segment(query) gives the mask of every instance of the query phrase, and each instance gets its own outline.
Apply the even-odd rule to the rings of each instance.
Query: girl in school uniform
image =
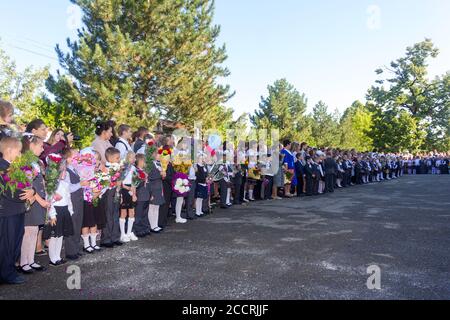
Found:
[[[25,232],[23,238],[21,249],[20,266],[20,270],[22,273],[29,274],[35,271],[42,271],[46,269],[44,267],[35,262],[35,250],[39,228],[40,225],[44,225],[47,210],[50,206],[49,202],[45,200],[46,196],[44,185],[43,170],[43,164],[41,160],[37,160],[39,161],[33,164],[33,169],[37,174],[37,175],[32,184],[33,187],[36,191],[35,201],[31,206],[29,211],[25,215]],[[37,136],[31,135],[25,135],[22,140],[22,152],[31,151],[35,156],[39,157],[43,151],[43,140]]]
[[[77,260],[81,255],[81,247],[80,245],[84,206],[83,201],[83,188],[89,184],[87,181],[81,181],[80,176],[72,165],[73,158],[76,153],[76,151],[67,147],[63,152],[63,156],[67,164],[67,174],[69,175],[71,199],[74,212],[71,218],[74,229],[74,235],[65,239],[65,252],[67,260]]]
[[[158,226],[159,214],[159,210],[160,206],[165,204],[165,201],[163,191],[163,184],[162,180],[165,178],[160,160],[160,155],[158,152],[157,147],[153,155],[154,161],[151,163],[150,168],[147,168],[148,174],[148,185],[150,198],[148,215],[150,224],[151,232],[154,233],[158,233],[162,231],[162,228]]]
[[[205,160],[203,155],[198,156],[198,161],[196,165],[196,184],[195,195],[196,203],[195,201],[196,215],[198,217],[205,215],[202,211],[203,204],[203,200],[208,198],[208,189],[207,185],[208,171],[207,167],[205,165],[204,160]]]
[[[49,221],[44,228],[44,240],[49,240],[49,257],[51,266],[58,266],[67,262],[61,258],[61,253],[64,236],[65,237],[73,236],[74,232],[71,216],[74,214],[71,198],[70,187],[70,178],[66,171],[65,163],[61,163],[61,172],[57,189],[55,193],[58,197],[59,200],[53,200],[49,211]]]
[[[102,191],[99,187],[90,186],[83,188],[83,218],[82,229],[83,251],[91,254],[97,251],[101,251],[101,247],[97,245],[97,240],[98,232],[102,229],[106,222],[104,199],[100,198]],[[105,172],[107,171],[102,162],[100,154],[94,150],[91,150],[95,157],[96,172],[102,171]]]
[[[138,239],[132,231],[135,220],[135,208],[137,200],[136,192],[136,188],[132,186],[132,181],[133,175],[136,171],[134,164],[136,161],[136,156],[133,151],[129,151],[126,156],[125,160],[129,166],[125,178],[122,183],[122,187],[120,191],[121,195],[121,199],[120,210],[121,210],[119,222],[121,236],[120,240],[123,242],[137,241]],[[125,228],[127,221],[127,215],[128,219],[127,230]]]

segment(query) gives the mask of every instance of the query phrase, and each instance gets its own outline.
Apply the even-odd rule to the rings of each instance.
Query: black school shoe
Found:
[[[21,265],[18,269],[19,272],[25,274],[33,274],[34,272],[33,268],[29,267],[32,269],[26,270],[24,268],[26,265],[22,266]]]
[[[117,241],[113,243],[113,245],[118,246],[122,246],[124,243],[120,241]]]
[[[46,268],[36,263],[34,263],[29,266],[34,270],[38,272],[41,272],[46,271]]]
[[[57,267],[62,265],[66,263],[67,261],[65,259],[61,259],[54,263],[51,260],[49,263],[50,266]]]

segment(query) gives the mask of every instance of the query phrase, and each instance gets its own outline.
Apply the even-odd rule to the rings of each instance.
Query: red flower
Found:
[[[58,164],[62,161],[62,157],[60,155],[56,154],[51,154],[48,156],[49,160],[52,160],[50,161],[54,162]]]
[[[144,180],[146,179],[146,175],[145,172],[144,172],[141,170],[139,170],[138,173],[139,179]]]
[[[153,139],[149,141],[148,140],[147,144],[150,148],[151,147],[155,144],[155,141]]]

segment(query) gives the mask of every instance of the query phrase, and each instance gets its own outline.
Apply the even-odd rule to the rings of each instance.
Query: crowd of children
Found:
[[[78,150],[71,146],[72,139],[57,128],[47,140],[47,129],[42,120],[33,120],[21,134],[11,134],[14,130],[2,130],[0,136],[0,166],[2,187],[0,214],[0,282],[12,284],[24,283],[24,278],[18,273],[29,274],[45,271],[45,267],[35,261],[35,255],[48,255],[50,268],[62,265],[68,260],[76,260],[86,254],[94,254],[99,251],[142,239],[152,234],[159,234],[166,228],[172,215],[177,223],[183,224],[211,213],[217,205],[224,209],[256,200],[276,200],[298,196],[311,196],[331,192],[335,189],[399,178],[404,174],[427,173],[448,174],[448,153],[411,159],[409,155],[348,151],[333,149],[319,149],[287,140],[269,149],[255,142],[221,143],[213,148],[208,140],[196,142],[201,148],[194,148],[195,142],[188,137],[158,134],[153,135],[144,127],[134,132],[128,125],[119,125],[116,136],[115,123],[112,121],[97,123],[94,141],[90,147]],[[28,152],[34,156],[32,186],[13,193],[6,186],[10,179],[5,174],[20,156]],[[0,106],[0,118],[12,118],[12,106],[3,102]]]

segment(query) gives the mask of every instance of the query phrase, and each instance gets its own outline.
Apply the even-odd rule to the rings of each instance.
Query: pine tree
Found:
[[[210,113],[225,110],[221,106],[230,96],[228,86],[217,85],[216,80],[229,74],[228,70],[220,65],[226,60],[225,47],[215,47],[220,28],[212,25],[214,2],[207,0],[71,0],[82,8],[84,26],[78,33],[78,40],[73,42],[68,39],[69,53],[64,53],[57,45],[57,51],[61,66],[67,72],[50,78],[47,83],[48,88],[55,96],[57,101],[71,110],[76,110],[84,114],[87,123],[98,118],[103,119],[114,118],[117,122],[130,124],[135,127],[142,125],[152,127],[160,117],[170,120],[181,122],[191,126],[195,120],[207,120]]]
[[[259,129],[268,129],[266,130],[276,129],[280,129],[280,138],[284,139],[288,138],[294,140],[298,140],[302,139],[301,135],[307,123],[305,115],[307,104],[307,100],[304,94],[300,94],[286,79],[276,80],[273,85],[268,86],[269,95],[266,97],[261,97],[259,108],[250,118],[252,125]]]

